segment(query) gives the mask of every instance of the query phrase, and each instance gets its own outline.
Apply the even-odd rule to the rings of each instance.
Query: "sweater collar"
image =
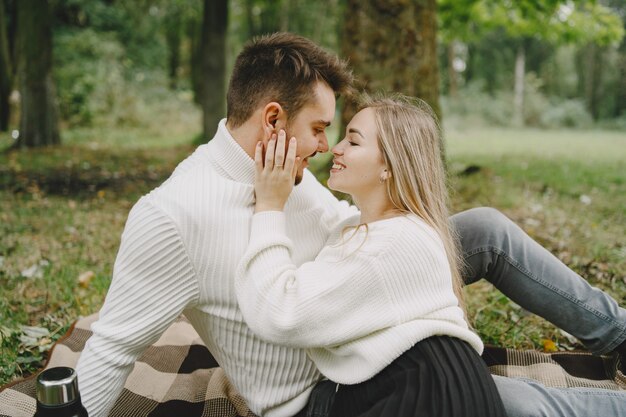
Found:
[[[253,184],[255,176],[255,166],[253,160],[234,139],[226,127],[226,119],[222,119],[219,123],[215,136],[207,145],[209,159],[213,162],[218,170],[226,177],[238,182]]]

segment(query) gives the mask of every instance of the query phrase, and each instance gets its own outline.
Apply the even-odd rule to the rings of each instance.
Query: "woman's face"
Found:
[[[378,134],[375,122],[375,111],[370,108],[365,108],[356,114],[347,126],[345,138],[331,149],[334,156],[333,163],[328,182],[329,188],[355,196],[363,195],[382,186],[380,179],[385,169],[383,158],[378,142]]]

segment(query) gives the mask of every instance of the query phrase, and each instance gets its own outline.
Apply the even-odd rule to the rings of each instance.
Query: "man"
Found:
[[[219,124],[215,137],[182,162],[166,182],[139,200],[130,212],[115,265],[113,279],[98,321],[77,365],[83,401],[92,417],[107,416],[137,358],[183,311],[254,413],[272,417],[292,416],[302,412],[321,376],[304,351],[260,340],[247,327],[239,310],[234,289],[234,272],[248,241],[248,226],[254,210],[254,147],[259,140],[266,141],[282,128],[298,139],[298,155],[302,160],[295,187],[285,207],[288,233],[294,244],[294,260],[300,264],[315,257],[334,228],[358,213],[355,208],[336,200],[305,168],[311,156],[329,150],[325,131],[335,115],[335,95],[349,90],[352,78],[346,64],[305,38],[285,33],[263,37],[247,45],[236,60],[227,95],[227,119]],[[605,294],[594,290],[494,209],[476,209],[453,217],[462,237],[462,250],[471,267],[468,283],[486,276],[521,305],[538,312],[583,340],[594,351],[600,353],[612,351],[626,339],[626,312]],[[553,299],[559,299],[559,316],[553,313]]]

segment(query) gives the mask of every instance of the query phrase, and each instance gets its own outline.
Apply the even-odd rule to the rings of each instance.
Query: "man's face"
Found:
[[[308,104],[301,108],[295,117],[288,125],[286,129],[287,138],[294,137],[297,139],[297,151],[296,155],[300,157],[302,162],[299,167],[295,182],[297,184],[301,183],[304,168],[308,167],[308,158],[319,152],[327,152],[329,148],[327,137],[325,129],[330,125],[334,117],[335,111],[335,98],[333,90],[326,84],[322,82],[318,82],[314,89],[315,98]]]

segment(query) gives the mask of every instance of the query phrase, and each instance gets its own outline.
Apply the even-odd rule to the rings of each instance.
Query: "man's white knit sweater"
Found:
[[[114,267],[113,279],[98,321],[92,325],[93,335],[87,343],[77,366],[82,399],[91,417],[106,416],[122,389],[135,361],[145,348],[154,343],[164,331],[183,311],[210,350],[252,410],[259,415],[284,417],[294,415],[305,406],[312,388],[322,376],[304,350],[268,343],[255,336],[245,323],[237,302],[234,285],[236,268],[247,247],[254,208],[254,162],[230,136],[223,119],[213,140],[199,148],[179,166],[166,182],[138,201],[129,214]],[[296,265],[314,259],[325,244],[332,230],[358,216],[356,209],[338,201],[306,170],[302,183],[294,188],[285,207],[284,232],[293,241],[292,258]],[[142,369],[142,377],[150,380],[150,369]]]
[[[339,226],[329,238],[329,243],[313,261],[298,266],[290,259],[294,247],[286,232],[286,215],[281,211],[268,211],[255,214],[252,221],[249,246],[237,272],[236,289],[243,316],[252,330],[262,338],[293,347],[310,348],[309,354],[321,372],[333,381],[345,384],[355,384],[371,378],[417,342],[435,335],[448,335],[464,340],[481,354],[483,347],[481,340],[468,327],[453,291],[451,274],[443,244],[436,231],[415,215],[405,215],[377,221],[345,233]]]

